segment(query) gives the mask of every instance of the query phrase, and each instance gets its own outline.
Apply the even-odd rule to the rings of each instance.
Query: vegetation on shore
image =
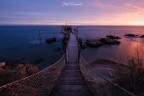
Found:
[[[99,67],[102,68],[99,74],[103,73],[107,73],[110,77],[108,77],[102,74],[102,76],[103,76],[108,79],[112,77],[111,81],[117,84],[128,91],[136,95],[137,96],[144,96],[144,91],[143,93],[144,89],[144,60],[142,59],[143,55],[142,57],[143,54],[140,55],[140,53],[138,49],[136,51],[135,57],[133,57],[127,58],[127,62],[125,64],[123,63],[117,62],[112,60],[106,59],[97,59],[91,62],[90,64],[96,71]],[[105,70],[108,69],[110,70]]]
[[[127,66],[124,67],[118,64],[116,64],[115,71],[117,77],[114,82],[116,83],[127,90],[135,94],[136,95],[140,96],[144,96],[144,91],[143,93],[144,87],[144,74],[143,61],[142,57],[141,57],[139,52],[137,49],[136,56],[137,57],[132,57],[127,59]]]

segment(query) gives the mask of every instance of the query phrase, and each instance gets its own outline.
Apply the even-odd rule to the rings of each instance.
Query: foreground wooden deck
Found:
[[[80,70],[80,68],[78,62],[78,46],[76,38],[72,33],[70,39],[67,50],[67,62],[64,69],[63,70],[51,94],[49,95],[52,96],[94,96],[91,94],[93,93],[89,91],[87,87],[86,82]]]

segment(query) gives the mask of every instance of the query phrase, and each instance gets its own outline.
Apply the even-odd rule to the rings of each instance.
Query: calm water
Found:
[[[134,27],[126,26],[128,27],[124,26],[93,26],[94,27],[90,26],[92,27],[81,27],[80,30],[79,36],[85,40],[88,39],[94,39],[102,37],[106,37],[104,36],[112,34],[113,36],[114,34],[121,37],[123,39],[120,39],[121,43],[120,45],[111,45],[113,46],[106,45],[99,48],[88,48],[83,50],[82,52],[85,58],[89,62],[95,59],[104,58],[108,59],[117,60],[123,62],[124,62],[130,57],[135,57],[136,55],[136,50],[139,49],[140,56],[144,59],[144,38],[128,38],[124,36],[125,34],[130,33],[141,35],[144,34],[144,25],[143,27],[133,26]]]
[[[36,61],[40,59],[41,60],[40,64],[37,64],[42,68],[44,68],[50,65],[56,61],[62,56],[63,52],[62,50],[61,50],[57,52],[54,50],[58,47],[62,48],[61,40],[62,38],[62,34],[60,34],[61,27],[59,26],[0,26],[0,55],[1,59],[2,57],[14,59],[23,59],[23,61],[28,62],[32,62]],[[144,39],[140,38],[126,38],[124,35],[127,33],[144,34],[144,27],[132,27],[112,26],[83,26],[79,27],[79,38],[80,36],[83,40],[90,39],[94,39],[102,37],[105,37],[106,35],[113,34],[117,35],[121,37],[121,44],[116,46],[103,46],[99,48],[87,48],[83,50],[82,49],[82,53],[86,59],[89,62],[95,59],[102,58],[112,59],[114,60],[125,61],[127,57],[135,56],[135,51],[137,47],[138,46],[140,50],[144,50]],[[58,41],[56,43],[50,44],[46,44],[44,39],[52,37],[55,35],[57,37]],[[42,39],[41,44],[38,40],[38,35],[39,29],[41,32],[41,37]],[[142,51],[141,54],[142,56]]]
[[[13,60],[18,59],[22,59],[23,62],[37,62],[37,61],[41,64],[37,64],[42,68],[44,68],[50,65],[56,61],[62,56],[63,52],[62,50],[61,50],[57,52],[54,50],[58,47],[62,48],[62,45],[60,41],[62,37],[62,35],[58,33],[60,33],[60,27],[56,26],[0,26],[0,57],[7,58],[9,58]],[[54,36],[54,32],[58,40],[56,43],[50,44],[46,44],[45,41],[46,38],[49,38]],[[40,44],[40,41],[38,39],[38,34],[40,29],[41,33],[41,36],[42,40]]]

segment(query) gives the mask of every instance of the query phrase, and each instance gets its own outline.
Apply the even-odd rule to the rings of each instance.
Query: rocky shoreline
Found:
[[[0,65],[0,78],[1,76],[0,82],[0,86],[2,86],[11,82],[14,82],[15,81],[31,75],[40,71],[40,69],[37,65],[28,63],[23,64],[25,63],[18,63],[18,64],[10,62],[1,62]]]

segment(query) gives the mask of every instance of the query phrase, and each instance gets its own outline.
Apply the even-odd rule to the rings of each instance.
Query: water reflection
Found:
[[[87,61],[90,62],[95,59],[104,58],[108,59],[117,60],[122,62],[126,62],[127,58],[130,57],[135,57],[136,55],[136,50],[139,49],[139,51],[141,58],[144,58],[143,53],[144,42],[144,38],[130,38],[123,36],[127,33],[132,33],[140,35],[144,34],[144,27],[104,27],[100,26],[102,27],[96,27],[91,29],[87,28],[84,28],[80,30],[80,37],[84,39],[84,40],[89,39],[97,39],[101,37],[105,37],[105,36],[110,34],[114,34],[114,33],[119,36],[123,38],[121,40],[120,38],[121,44],[119,45],[114,46],[108,45],[106,45],[99,48],[88,48],[83,50],[82,53]]]

